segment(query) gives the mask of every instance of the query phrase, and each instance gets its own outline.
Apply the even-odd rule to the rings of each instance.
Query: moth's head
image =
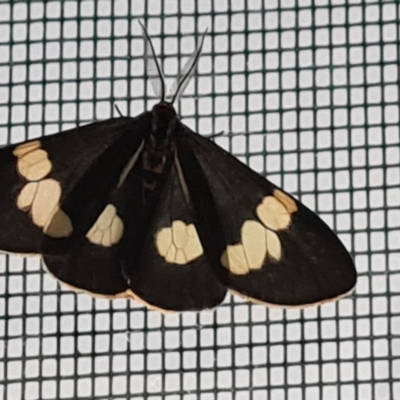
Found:
[[[199,61],[207,29],[204,33],[197,49],[189,59],[183,68],[181,72],[167,93],[164,75],[156,56],[154,47],[152,43],[149,35],[142,23],[139,21],[142,28],[144,37],[147,43],[146,47],[145,58],[146,69],[147,75],[150,79],[155,94],[160,100],[160,105],[169,104],[172,109],[172,104],[177,100],[179,100],[194,74]]]
[[[176,126],[178,120],[176,112],[172,104],[168,102],[162,101],[154,106],[152,110],[152,127],[153,133],[157,133],[158,135],[161,133],[168,135],[168,134],[173,132]]]
[[[172,103],[166,102],[161,101],[161,102],[155,105],[154,106],[152,110],[153,118],[163,119],[170,120],[174,119],[177,115]]]

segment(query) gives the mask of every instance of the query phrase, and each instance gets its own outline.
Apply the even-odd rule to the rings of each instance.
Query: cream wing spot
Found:
[[[106,230],[111,224],[113,219],[116,214],[116,209],[112,204],[108,204],[103,211],[96,222],[98,229],[102,230]]]
[[[228,245],[221,258],[221,264],[231,272],[236,275],[245,275],[255,270],[259,270],[268,265],[267,255],[278,262],[282,256],[282,249],[280,240],[278,236],[274,231],[267,229],[259,222],[251,220],[246,220],[243,224],[241,230],[241,242],[234,245]]]
[[[169,248],[167,253],[165,257],[165,260],[170,263],[175,263],[176,256],[177,250],[175,246],[171,243],[171,246]]]
[[[61,209],[58,206],[55,212],[48,223],[46,225],[42,231],[49,236],[56,238],[61,238],[70,236],[73,230],[73,227],[70,219],[66,213]]]
[[[296,202],[286,194],[280,190],[276,189],[275,189],[273,194],[276,199],[281,203],[282,203],[289,213],[291,214],[297,211],[298,209]]]
[[[238,275],[246,275],[249,271],[248,264],[246,260],[245,253],[242,244],[237,244],[235,245],[228,245],[226,250],[222,256],[221,261],[222,265],[228,269],[232,273]]]
[[[41,147],[41,144],[39,140],[35,140],[35,141],[24,143],[15,147],[13,151],[13,155],[18,158],[22,157],[26,154]]]
[[[38,185],[37,191],[34,198],[31,209],[31,214],[34,224],[40,227],[44,227],[47,224],[54,213],[61,197],[61,188],[60,183],[52,179],[47,179],[39,182]]]
[[[188,235],[187,228],[186,224],[182,221],[178,220],[174,221],[173,220],[172,228],[173,244],[178,248],[183,249],[186,245],[188,241]]]
[[[27,180],[34,181],[42,179],[49,174],[52,168],[52,164],[48,158],[47,152],[41,149],[36,149],[25,154],[20,158],[18,160],[17,165],[17,169],[20,175],[27,179]]]
[[[160,255],[164,257],[165,258],[171,245],[172,245],[172,230],[169,228],[162,228],[158,233],[156,236],[156,242],[155,240],[156,247]]]
[[[241,233],[242,244],[244,249],[245,254],[248,265],[248,269],[253,270],[262,268],[266,255],[267,250],[266,241],[266,236],[267,230],[258,222],[250,220],[246,220],[242,226]]]
[[[103,236],[103,232],[98,229],[95,227],[93,227],[88,233],[89,236],[90,234],[90,241],[95,244],[101,244],[102,242]]]
[[[175,258],[175,263],[182,265],[182,264],[186,264],[188,261],[184,252],[182,249],[178,249]]]
[[[281,243],[279,238],[277,234],[275,232],[268,230],[266,230],[267,234],[266,235],[266,241],[268,256],[278,261],[281,259],[282,253]]]
[[[109,229],[103,231],[103,237],[101,243],[104,247],[110,246],[111,240],[111,233]]]
[[[124,226],[124,225],[121,219],[117,216],[113,220],[111,226],[111,240],[114,241],[112,242],[119,241],[123,234]]]
[[[192,223],[187,226],[188,241],[185,248],[186,256],[189,262],[199,257],[203,254],[203,249],[198,235],[195,227]]]
[[[37,190],[38,186],[38,182],[30,182],[23,187],[19,194],[17,198],[17,205],[18,209],[19,209],[26,212],[30,209],[35,197]]]
[[[91,243],[104,246],[105,247],[109,247],[119,242],[122,237],[124,230],[123,220],[117,215],[117,211],[114,205],[108,204],[98,218],[94,224],[87,233],[86,237]]]
[[[53,179],[43,179],[52,171],[52,164],[48,157],[48,153],[42,149],[40,141],[38,140],[16,146],[12,154],[18,158],[17,165],[17,170],[19,174],[29,181],[33,181],[24,185],[17,198],[17,207],[25,212],[29,211],[33,223],[39,227],[43,228],[43,232],[48,235],[57,238],[66,237],[70,235],[73,229],[71,221],[64,211],[59,206],[59,202],[61,198],[61,187],[60,183]]]
[[[172,223],[171,227],[163,228],[158,231],[155,238],[155,245],[158,252],[167,262],[180,265],[184,265],[194,260],[203,254],[203,250],[195,226],[192,224],[186,225],[186,223],[180,220],[177,220]]]
[[[257,215],[265,226],[273,230],[286,229],[290,224],[291,220],[291,216],[285,207],[273,196],[266,196],[262,201],[257,207],[256,210]]]

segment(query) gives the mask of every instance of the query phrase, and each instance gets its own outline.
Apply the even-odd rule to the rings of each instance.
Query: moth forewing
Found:
[[[214,235],[215,241],[209,238],[210,245],[205,251],[219,251],[219,260],[213,264],[217,276],[226,287],[250,300],[264,303],[268,305],[297,306],[318,305],[326,301],[335,300],[351,292],[356,284],[356,273],[352,259],[339,239],[325,223],[303,205],[246,166],[214,143],[187,129],[180,142],[181,152],[192,155],[201,171],[197,173],[206,183],[211,198],[206,209],[198,205],[199,220],[215,226],[214,231],[218,229],[218,235]],[[188,178],[189,192],[198,184],[194,181]],[[181,165],[189,177],[190,163]]]
[[[44,231],[49,226],[51,219],[56,212],[64,198],[75,187],[90,166],[128,130],[127,125],[136,119],[124,117],[117,119],[112,119],[69,130],[56,135],[51,135],[25,142],[9,146],[0,150],[0,189],[2,194],[0,198],[0,250],[14,252],[22,254],[41,253]],[[141,121],[137,126],[141,132],[144,125]],[[54,209],[48,209],[52,203]]]
[[[190,193],[185,185],[183,175],[180,175],[178,165],[175,161],[168,170],[165,182],[160,192],[154,207],[143,224],[144,230],[136,230],[131,226],[127,238],[132,242],[140,242],[140,251],[136,257],[130,246],[124,247],[124,255],[122,259],[124,275],[129,277],[131,290],[137,296],[158,309],[179,311],[208,309],[217,306],[224,299],[226,290],[214,274],[212,266],[199,235],[199,224]]]

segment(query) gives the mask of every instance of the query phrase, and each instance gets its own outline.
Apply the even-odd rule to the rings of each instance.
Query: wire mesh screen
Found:
[[[183,122],[204,136],[220,133],[214,141],[316,211],[335,230],[354,257],[359,276],[356,292],[348,298],[316,308],[301,310],[266,309],[229,295],[217,310],[164,315],[146,309],[133,301],[96,299],[64,289],[43,270],[40,259],[0,254],[0,399],[140,399],[265,400],[333,399],[400,400],[400,145],[399,122],[399,34],[400,7],[398,1],[336,0],[225,0],[147,1],[141,0],[87,1],[0,2],[0,145],[51,134],[95,120],[116,116],[115,103],[125,115],[137,115],[157,102],[145,77],[143,40],[138,19],[144,22],[155,44],[168,80],[174,78],[198,43],[202,32],[209,28],[197,74],[177,106]]]

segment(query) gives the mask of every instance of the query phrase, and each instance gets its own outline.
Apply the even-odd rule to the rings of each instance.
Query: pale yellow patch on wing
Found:
[[[282,255],[282,251],[280,239],[276,233],[266,228],[259,222],[252,220],[246,220],[243,224],[241,230],[241,242],[234,245],[228,245],[221,258],[221,264],[233,274],[238,275],[244,275],[249,273],[254,270],[259,270],[268,264],[267,257],[268,256],[276,261],[280,260]]]
[[[40,227],[44,227],[47,224],[54,213],[61,197],[61,188],[60,183],[52,179],[47,179],[39,182],[37,189],[31,208],[31,216],[34,224]]]
[[[73,227],[70,219],[64,211],[58,207],[56,207],[55,211],[49,221],[43,229],[43,232],[49,236],[56,238],[61,238],[70,236],[73,230]]]
[[[169,228],[163,228],[157,233],[156,240],[156,246],[159,253],[162,257],[166,258],[172,243],[172,230]]]
[[[59,182],[53,179],[43,179],[49,174],[52,169],[52,164],[48,157],[48,153],[42,149],[40,141],[38,140],[16,146],[12,154],[18,158],[17,165],[17,170],[19,174],[29,181],[21,190],[16,201],[17,208],[25,212],[29,212],[33,223],[37,226],[43,228],[43,232],[48,235],[56,238],[67,237],[72,233],[73,227],[70,219],[64,211],[60,208],[59,203],[61,196],[61,186]]]
[[[281,203],[282,203],[290,214],[291,214],[297,211],[298,209],[296,202],[286,194],[280,190],[279,189],[275,189],[273,193],[274,197]]]
[[[192,223],[187,226],[187,230],[188,240],[185,247],[185,253],[190,256],[191,260],[192,260],[198,257],[203,254],[203,249],[199,238],[195,227]]]
[[[224,267],[228,269],[232,273],[236,275],[244,275],[249,273],[248,263],[247,262],[243,246],[241,243],[234,245],[228,245],[226,250],[223,254],[221,258],[221,262]]]
[[[266,230],[266,240],[267,252],[268,256],[272,258],[277,261],[281,260],[282,252],[281,243],[279,238],[277,234],[274,232],[270,230]]]
[[[103,237],[103,232],[99,230],[94,230],[91,232],[90,239],[90,240],[92,243],[101,244]]]
[[[244,250],[248,270],[261,269],[262,266],[265,259],[266,251],[267,251],[266,238],[267,230],[258,222],[251,220],[246,220],[242,226],[241,231],[241,240]]]
[[[186,255],[183,250],[178,248],[176,254],[175,259],[177,264],[182,265],[186,264],[188,262],[186,256]]]
[[[24,143],[15,147],[13,151],[13,155],[19,158],[32,151],[37,149],[41,147],[41,144],[39,140],[35,140],[35,141]]]
[[[42,179],[49,174],[52,168],[52,164],[48,158],[47,152],[41,149],[35,149],[18,158],[17,164],[17,169],[20,175],[30,181],[34,181]]]
[[[187,224],[181,220],[177,220],[172,222],[172,226],[160,229],[157,233],[155,239],[155,244],[158,252],[167,262],[182,265],[184,265],[194,260],[203,254],[203,250],[194,224]]]
[[[30,209],[36,194],[37,190],[39,184],[36,182],[30,182],[23,187],[19,194],[17,198],[17,205],[18,209],[19,209],[26,212]]]
[[[184,248],[188,242],[187,225],[182,221],[177,220],[173,222],[172,227],[172,239],[175,246],[179,249]]]
[[[269,230],[264,227],[261,223],[253,220],[246,220],[243,224],[241,230],[241,242],[234,245],[228,245],[226,250],[221,257],[221,262],[224,267],[230,270],[230,272],[236,275],[243,275],[248,273],[253,270],[258,270],[263,267],[268,251],[268,236]]]
[[[253,270],[260,270],[266,263],[267,256],[278,262],[282,256],[282,249],[281,242],[278,236],[274,231],[288,228],[291,222],[291,214],[298,210],[296,202],[280,190],[275,190],[273,196],[265,196],[256,209],[256,213],[262,223],[251,220],[246,220],[241,227],[241,240],[238,244],[232,245],[228,245],[226,250],[221,257],[221,262],[224,267],[230,270],[231,273],[239,275],[246,274]]]
[[[112,230],[108,229],[104,231],[103,232],[103,237],[101,243],[102,246],[107,247],[111,245],[112,244],[111,241],[112,241],[111,236],[111,231]]]
[[[165,257],[166,261],[171,263],[175,263],[177,251],[176,247],[172,245],[170,245],[170,246]]]
[[[17,207],[24,212],[29,212],[33,223],[37,226],[43,228],[43,232],[48,235],[57,238],[66,237],[70,235],[73,229],[71,221],[64,211],[60,209],[59,204],[61,196],[61,187],[59,182],[53,179],[46,179],[38,182],[30,182],[25,185],[20,192],[17,198]]]
[[[123,234],[124,226],[121,218],[117,215],[117,211],[114,205],[108,204],[105,208],[89,231],[87,232],[86,237],[89,241],[95,244],[101,245],[105,247],[109,247],[119,242]]]
[[[114,218],[111,224],[111,230],[110,232],[111,238],[115,238],[119,236],[119,235],[122,236],[124,228],[124,226],[122,220],[117,216],[118,217]]]
[[[257,215],[266,227],[273,230],[286,229],[290,224],[291,220],[291,216],[283,204],[277,199],[273,196],[266,196],[258,206],[257,205],[256,211]]]

